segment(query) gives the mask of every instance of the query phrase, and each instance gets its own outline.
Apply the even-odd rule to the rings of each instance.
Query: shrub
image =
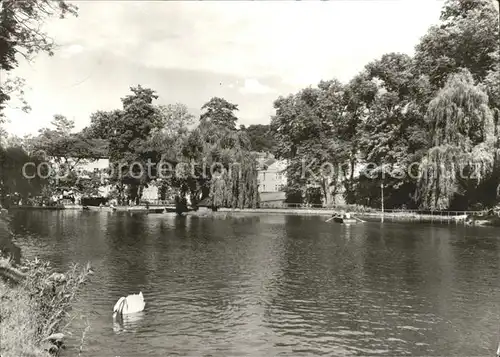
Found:
[[[46,356],[48,351],[54,354],[58,353],[63,344],[64,332],[68,325],[62,325],[69,320],[72,304],[81,288],[87,281],[92,272],[89,265],[82,269],[78,265],[74,265],[64,274],[56,273],[49,263],[36,259],[31,261],[27,261],[21,269],[17,270],[3,261],[1,273],[2,277],[9,276],[13,284],[0,282],[0,291],[2,302],[2,309],[0,309],[0,330],[2,334],[2,357]]]

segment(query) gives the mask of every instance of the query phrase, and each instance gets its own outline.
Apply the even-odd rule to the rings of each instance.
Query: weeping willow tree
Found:
[[[470,196],[481,182],[488,178],[492,171],[494,162],[494,124],[492,111],[488,106],[488,97],[481,87],[475,84],[472,76],[469,71],[465,70],[457,74],[451,75],[446,84],[429,104],[427,118],[432,135],[432,146],[422,160],[418,188],[418,198],[422,207],[426,209],[448,209],[453,200],[457,195],[467,197],[466,201],[470,204]]]
[[[249,151],[243,150],[232,149],[227,151],[219,163],[223,167],[213,175],[210,190],[210,199],[212,207],[247,208],[256,208],[260,201],[258,190],[258,172],[255,158],[251,155]]]
[[[203,190],[202,199],[208,196],[210,204],[213,208],[225,207],[234,208],[256,208],[259,202],[257,163],[255,158],[250,151],[250,141],[248,135],[245,131],[235,129],[233,125],[225,125],[223,121],[207,120],[202,116],[199,126],[187,138],[183,151],[183,156],[198,162],[204,161],[206,182],[198,182],[198,186],[204,185],[205,189],[208,185],[208,195],[204,195],[207,190]]]
[[[231,200],[226,203],[229,207],[236,208],[256,208],[259,202],[258,185],[258,175],[256,161],[253,156],[248,155],[248,153],[242,152],[237,155],[237,161],[236,165],[232,165],[229,175],[229,181],[231,196]]]
[[[220,172],[216,174],[212,177],[212,181],[210,187],[210,201],[213,208],[217,208],[225,206],[228,197],[227,188],[229,186],[226,181],[227,179],[227,174],[224,169],[224,171]]]

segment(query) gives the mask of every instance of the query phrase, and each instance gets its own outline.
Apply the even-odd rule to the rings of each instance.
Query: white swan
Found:
[[[144,298],[142,292],[138,294],[133,294],[126,297],[122,297],[118,300],[113,309],[113,317],[119,314],[119,315],[135,313],[140,312],[144,310],[145,304]]]

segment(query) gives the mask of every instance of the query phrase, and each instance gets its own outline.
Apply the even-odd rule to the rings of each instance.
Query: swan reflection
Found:
[[[120,315],[113,319],[113,331],[116,333],[132,332],[136,332],[140,326],[143,319],[145,315],[144,311],[140,311],[142,312],[132,313],[133,314]]]

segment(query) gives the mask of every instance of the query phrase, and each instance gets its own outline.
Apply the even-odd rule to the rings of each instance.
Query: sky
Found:
[[[220,96],[239,106],[239,124],[268,124],[273,113],[273,100],[288,95],[308,86],[316,86],[320,80],[337,79],[345,83],[362,70],[366,64],[389,52],[413,53],[415,46],[430,26],[437,23],[443,2],[438,0],[421,0],[239,1],[87,1],[74,2],[79,8],[79,16],[62,20],[55,18],[47,22],[45,29],[58,45],[54,56],[39,54],[31,64],[20,59],[20,66],[12,74],[26,79],[26,98],[33,110],[27,114],[10,107],[6,112],[9,122],[5,128],[14,135],[36,134],[40,128],[49,126],[54,114],[61,114],[75,120],[77,131],[88,125],[90,114],[96,111],[121,108],[120,98],[130,93],[130,87],[140,85],[154,89],[158,95],[157,104],[184,103],[198,117],[202,105],[214,96]]]

